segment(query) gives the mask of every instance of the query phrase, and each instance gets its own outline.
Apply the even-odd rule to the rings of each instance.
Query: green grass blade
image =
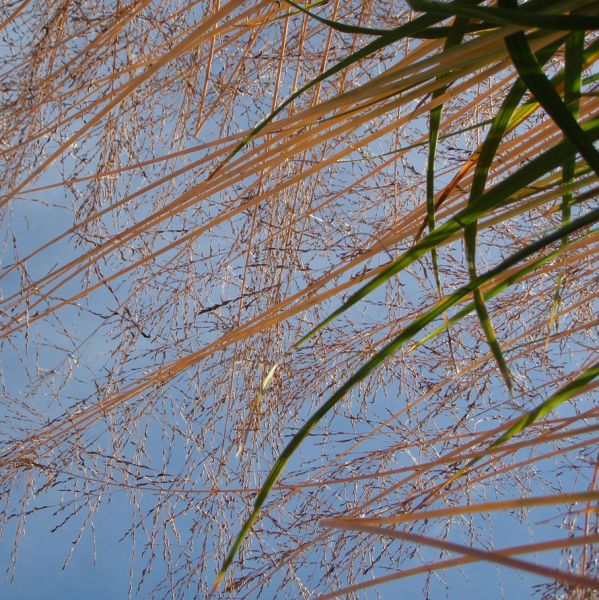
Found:
[[[451,27],[438,26],[440,27],[434,27],[428,28],[410,37],[425,39],[431,39],[446,38],[451,30]],[[466,33],[477,33],[482,31],[486,31],[490,29],[494,29],[498,26],[494,24],[478,23],[476,24],[470,24],[466,29]]]
[[[579,113],[579,106],[584,60],[584,34],[580,32],[573,32],[566,41],[564,101],[568,106],[574,118],[578,121]],[[565,277],[559,276],[557,281],[549,319],[548,330],[548,336],[553,329],[561,300],[561,292]],[[571,183],[575,175],[576,156],[573,152],[564,159],[562,167],[562,184],[566,186]],[[574,197],[570,191],[565,191],[562,197],[561,213],[563,223],[569,222],[571,215],[571,205]],[[567,244],[567,237],[562,242]]]
[[[432,232],[435,227],[435,172],[436,152],[443,106],[441,103],[440,105],[431,110],[429,118],[429,150],[427,162],[427,181],[426,186],[427,208],[427,220],[429,231]],[[469,24],[469,19],[461,18],[457,18],[448,34],[444,48],[445,51],[459,44],[462,40]],[[439,296],[442,296],[442,290],[439,272],[437,250],[433,247],[431,254],[434,276]],[[450,86],[446,85],[441,87],[432,94],[434,99],[444,94]]]
[[[513,383],[510,371],[496,336],[495,330],[489,315],[481,290],[478,287],[473,293],[475,307],[478,318],[483,330],[485,337],[494,357],[505,385],[510,396],[513,396]]]
[[[578,120],[579,116],[579,104],[581,88],[582,71],[584,62],[584,34],[580,32],[574,32],[569,37],[566,43],[565,74],[565,81],[564,100],[571,112],[574,119]],[[562,168],[562,180],[565,185],[569,184],[572,180],[574,176],[575,164],[575,154],[573,152],[565,158]],[[565,192],[562,201],[562,221],[567,223],[570,218],[570,204],[572,201],[572,196],[570,192]]]
[[[322,17],[313,13],[308,10],[328,3],[329,0],[322,0],[302,6],[289,0],[284,0],[296,8],[285,15],[278,16],[277,19],[286,18],[303,12],[312,18],[330,27],[335,30],[345,33],[369,35],[378,36],[387,34],[391,30],[349,25]],[[424,29],[416,33],[410,34],[406,37],[424,39],[433,39],[446,38],[452,29],[452,27],[439,26]],[[466,29],[466,33],[475,33],[492,29],[497,27],[497,24],[485,23],[469,24]]]
[[[502,25],[514,25],[544,29],[571,31],[579,30],[584,31],[599,29],[599,18],[589,15],[574,15],[566,14],[554,15],[543,12],[543,5],[547,6],[547,0],[526,3],[518,10],[501,6],[497,7],[483,7],[471,6],[463,2],[457,1],[446,3],[433,0],[408,0],[408,4],[415,10],[430,15],[434,14],[447,16],[459,16],[482,20],[486,22]]]
[[[562,388],[541,404],[521,418],[518,422],[513,425],[495,441],[489,445],[488,450],[495,448],[506,442],[512,437],[556,408],[561,404],[582,391],[595,378],[599,375],[599,362],[597,362],[570,383]]]
[[[472,202],[483,193],[488,179],[488,174],[502,138],[510,127],[515,112],[527,89],[526,84],[522,79],[518,79],[506,97],[493,121],[480,153],[475,170],[468,202]],[[487,341],[496,361],[504,382],[509,393],[513,395],[513,387],[512,378],[506,361],[504,357],[485,303],[483,294],[477,288],[474,292],[474,303],[479,320]],[[477,220],[464,228],[465,250],[469,275],[472,281],[477,278],[476,259],[477,231]],[[543,65],[555,52],[562,42],[557,42],[540,51],[539,59]]]
[[[488,272],[458,289],[451,295],[438,302],[405,327],[400,334],[387,344],[362,366],[317,409],[298,431],[284,449],[270,471],[255,500],[253,510],[236,537],[222,565],[213,589],[217,588],[234,559],[241,545],[257,519],[263,505],[287,463],[305,439],[327,413],[354,387],[362,381],[388,358],[441,314],[475,289],[533,254],[562,239],[566,232],[575,231],[599,221],[599,208],[583,216],[512,255]]]
[[[520,76],[537,100],[570,140],[575,148],[583,157],[595,172],[599,175],[599,155],[593,144],[562,100],[554,87],[545,75],[534,54],[531,50],[525,35],[521,32],[506,37],[505,42],[512,60]]]
[[[295,3],[291,0],[284,0],[297,10],[307,15],[313,19],[335,30],[343,33],[356,34],[379,36],[388,34],[391,31],[387,29],[381,29],[350,25],[322,17],[311,12],[307,8]]]

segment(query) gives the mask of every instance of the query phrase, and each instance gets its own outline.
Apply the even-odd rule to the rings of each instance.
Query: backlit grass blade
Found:
[[[443,105],[441,104],[430,111],[429,122],[429,149],[427,163],[426,196],[427,196],[427,220],[429,231],[432,232],[435,227],[435,171],[436,153]],[[463,38],[469,23],[469,19],[457,18],[450,31],[446,40],[444,48],[446,50],[459,44]],[[439,296],[442,296],[442,291],[438,265],[438,260],[436,248],[432,248],[431,254],[434,276]],[[433,98],[437,98],[445,93],[449,86],[445,85],[440,88],[433,93]]]
[[[599,220],[599,208],[583,216],[512,255],[488,272],[458,289],[451,295],[438,302],[405,327],[400,334],[387,344],[361,367],[342,385],[327,400],[318,410],[314,412],[288,443],[271,469],[255,500],[253,510],[236,537],[223,563],[213,588],[217,589],[236,555],[241,545],[257,519],[263,505],[287,463],[305,439],[321,420],[345,395],[381,365],[388,357],[392,355],[430,323],[472,291],[533,254],[558,241],[566,234],[590,225]]]
[[[496,336],[495,330],[489,315],[481,290],[477,288],[473,291],[474,303],[477,315],[485,335],[485,337],[497,364],[505,385],[510,395],[513,395],[513,385],[510,371]]]
[[[564,100],[572,114],[573,118],[578,121],[579,115],[579,103],[580,97],[582,72],[584,61],[584,34],[580,32],[573,32],[566,41],[565,72],[565,79]],[[562,180],[564,185],[570,184],[574,176],[575,162],[575,153],[571,153],[565,159],[562,168]],[[572,200],[572,194],[566,191],[562,200],[562,218],[563,222],[568,222],[570,215],[570,204]]]
[[[503,102],[491,126],[480,152],[471,187],[469,201],[471,203],[484,192],[489,172],[494,160],[501,140],[510,126],[514,113],[526,91],[526,84],[522,79],[518,79]],[[483,294],[479,289],[475,289],[473,294],[476,311],[488,344],[494,356],[507,389],[511,395],[513,391],[512,378],[506,361],[504,357],[485,303]],[[472,281],[477,278],[476,260],[477,220],[465,227],[464,235],[465,241],[465,250],[469,275]],[[561,43],[555,43],[544,49],[539,54],[539,60],[544,64],[555,52]]]
[[[512,437],[556,408],[561,404],[571,398],[579,394],[584,392],[586,387],[599,375],[599,362],[597,362],[585,371],[570,383],[563,387],[544,402],[521,418],[517,423],[513,425],[501,436],[494,442],[488,446],[488,451],[505,443]]]
[[[579,104],[581,88],[582,71],[584,62],[584,34],[580,32],[573,32],[568,38],[566,42],[565,69],[565,79],[564,100],[576,121],[579,117]],[[548,328],[548,335],[551,334],[559,308],[561,297],[561,291],[564,280],[563,275],[558,277],[550,314]],[[576,155],[572,151],[564,160],[562,167],[562,182],[565,187],[574,180]],[[573,197],[571,192],[567,190],[563,193],[561,210],[562,222],[566,223],[570,220]],[[567,244],[567,239],[563,239],[563,243]]]

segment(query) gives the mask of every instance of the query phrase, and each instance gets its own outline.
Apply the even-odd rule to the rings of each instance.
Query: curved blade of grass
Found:
[[[474,200],[470,204],[419,241],[382,271],[348,298],[344,303],[294,344],[292,348],[298,348],[334,320],[373,291],[435,247],[497,207],[509,204],[511,196],[552,170],[560,166],[564,153],[571,150],[572,145],[567,138],[553,147],[543,152],[514,173]],[[593,119],[584,125],[584,129],[593,141],[599,137],[599,119]]]
[[[484,192],[489,172],[501,140],[510,126],[514,113],[527,89],[526,84],[522,79],[518,79],[503,102],[492,124],[480,152],[474,175],[469,198],[469,204]],[[482,292],[477,288],[473,292],[474,304],[479,320],[487,341],[496,361],[509,394],[513,394],[512,378],[506,361],[504,357],[488,312]],[[464,235],[467,264],[470,279],[475,280],[477,276],[476,259],[477,221],[465,227]],[[561,43],[560,42],[542,50],[540,54],[540,59],[542,63],[546,62],[555,52]]]
[[[512,123],[514,114],[527,89],[526,83],[520,78],[513,85],[492,123],[489,131],[481,149],[475,170],[468,203],[475,201],[484,191],[488,178],[488,174],[496,155],[497,150],[502,139]],[[510,371],[501,349],[481,291],[478,287],[473,293],[474,303],[479,320],[489,346],[492,352],[510,396],[513,395],[513,385]],[[464,235],[466,260],[470,279],[475,280],[477,276],[476,262],[477,220],[465,227]],[[562,43],[557,42],[539,51],[539,59],[543,65],[555,52]]]
[[[295,3],[291,0],[284,0],[298,11],[302,12],[313,19],[337,31],[344,33],[368,35],[379,36],[388,34],[391,30],[387,29],[381,29],[350,25],[333,20],[325,18],[310,12],[307,8]]]
[[[584,34],[580,32],[573,32],[566,40],[564,101],[568,106],[574,118],[578,121],[579,115],[579,103],[581,88],[584,59]],[[548,336],[550,335],[555,323],[561,300],[561,291],[564,278],[562,274],[557,280],[548,325]],[[576,158],[575,153],[571,153],[564,160],[562,167],[562,185],[567,186],[574,179]],[[563,193],[561,211],[563,224],[569,222],[571,215],[571,204],[573,200],[573,194],[568,190]],[[567,237],[562,242],[567,244]],[[546,341],[549,342],[549,336]]]
[[[277,17],[277,19],[284,18],[303,12],[312,18],[337,31],[345,33],[379,36],[389,33],[389,29],[368,28],[368,27],[350,25],[322,17],[309,11],[309,9],[326,4],[330,0],[323,0],[303,6],[295,3],[290,0],[284,0],[289,4],[296,8],[287,14]],[[441,26],[440,27],[428,28],[416,33],[410,35],[406,37],[433,39],[444,38],[448,36],[452,28]],[[468,25],[466,29],[467,34],[486,30],[497,27],[497,24],[478,23]]]
[[[448,486],[460,477],[473,466],[485,457],[488,452],[503,444],[527,427],[534,423],[566,401],[585,391],[587,387],[599,374],[599,362],[598,361],[571,382],[559,390],[542,403],[519,419],[504,433],[487,447],[483,453],[470,461],[452,476],[444,486]]]
[[[359,50],[353,53],[308,82],[289,96],[255,127],[248,134],[215,169],[210,175],[208,179],[212,178],[219,171],[251,141],[288,106],[307,91],[318,84],[379,50],[388,46],[402,39],[418,33],[443,20],[443,17],[425,15],[413,20],[380,36]]]
[[[408,4],[415,10],[430,15],[459,16],[482,20],[486,22],[495,23],[499,25],[515,25],[543,29],[573,31],[577,30],[584,31],[599,29],[599,18],[590,15],[548,14],[542,11],[543,3],[547,9],[547,2],[530,2],[521,6],[518,10],[500,5],[496,7],[487,6],[483,7],[471,6],[463,2],[457,1],[446,3],[433,0],[408,0]]]
[[[584,34],[581,32],[573,32],[566,41],[565,70],[565,78],[564,101],[570,110],[574,119],[578,121],[579,115],[579,106],[582,78],[582,73],[584,61]],[[566,185],[570,183],[574,177],[575,163],[575,154],[573,152],[565,158],[562,168],[562,182]],[[562,220],[565,224],[570,218],[570,204],[572,200],[572,196],[570,192],[565,192],[562,201]]]
[[[427,163],[427,181],[426,185],[427,205],[427,219],[429,231],[433,231],[435,227],[435,171],[436,153],[443,105],[441,104],[430,111],[429,120],[429,134],[428,138],[429,148]],[[457,18],[452,27],[447,37],[444,47],[445,50],[457,45],[462,41],[469,23],[469,19]],[[439,296],[442,296],[441,283],[439,273],[436,248],[431,249],[431,256],[433,264],[433,270]],[[433,98],[437,98],[445,93],[449,86],[445,85],[440,88],[433,93]]]
[[[314,3],[308,6],[302,6],[293,2],[292,0],[283,0],[296,9],[295,14],[302,12],[314,19],[335,30],[343,33],[379,36],[388,34],[392,30],[351,25],[322,17],[311,12],[308,9],[327,2]],[[409,37],[418,37],[435,38],[448,37],[454,29],[454,25],[450,27],[441,27],[426,29],[415,34],[410,35]],[[469,19],[465,18],[465,22],[464,33],[469,33],[481,31],[496,27],[496,25],[488,23],[469,24]],[[476,5],[482,0],[469,0]]]
[[[270,471],[254,502],[253,510],[243,525],[224,560],[220,571],[213,587],[213,591],[218,588],[226,572],[232,563],[240,547],[259,515],[260,510],[287,463],[304,440],[320,421],[349,391],[363,380],[401,347],[441,314],[475,289],[499,275],[507,269],[517,264],[529,256],[558,241],[568,232],[575,231],[599,221],[599,209],[595,209],[512,255],[488,272],[458,289],[451,295],[441,300],[405,327],[402,332],[387,344],[361,367],[342,385],[334,392],[320,408],[315,411],[293,437],[284,449]]]
[[[593,381],[599,374],[599,362],[597,362],[589,368],[571,382],[562,388],[541,404],[521,418],[518,422],[513,425],[503,434],[498,439],[488,446],[488,450],[495,448],[506,442],[512,437],[556,408],[561,404],[576,395],[583,392],[587,385]]]

